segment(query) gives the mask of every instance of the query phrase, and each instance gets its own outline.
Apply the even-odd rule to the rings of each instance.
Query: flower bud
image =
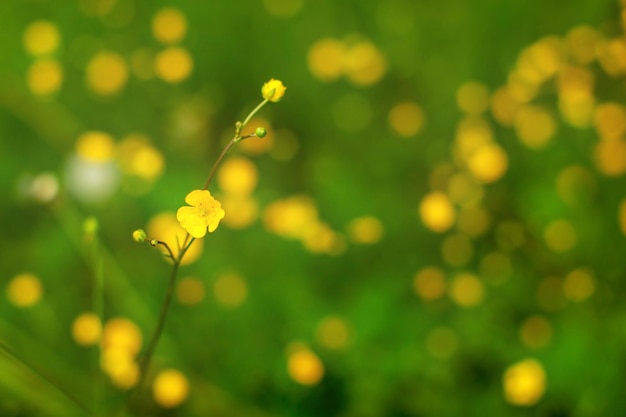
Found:
[[[142,229],[138,229],[134,231],[132,235],[134,240],[137,242],[143,242],[145,241],[147,237],[146,232]]]
[[[255,131],[255,136],[259,138],[262,138],[266,136],[267,132],[265,128],[261,127],[257,127]]]
[[[274,102],[277,102],[281,100],[285,93],[286,88],[280,80],[271,79],[271,80],[264,84],[262,88],[262,95],[264,99]]]

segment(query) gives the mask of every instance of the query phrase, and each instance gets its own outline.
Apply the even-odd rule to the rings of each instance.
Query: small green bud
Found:
[[[151,246],[156,247],[158,245],[158,241],[155,239],[151,239],[149,243],[150,243]]]
[[[146,240],[147,236],[144,230],[142,229],[138,229],[134,231],[132,235],[134,240],[137,242],[143,242]]]
[[[266,129],[262,127],[257,127],[255,133],[256,137],[261,138],[265,137],[267,133]]]
[[[235,127],[237,131],[240,131],[243,127],[243,123],[241,121],[237,121],[235,124]]]

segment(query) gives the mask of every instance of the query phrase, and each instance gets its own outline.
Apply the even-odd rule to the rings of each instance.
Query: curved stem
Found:
[[[229,150],[236,142],[236,140],[238,136],[235,136],[227,145],[223,150],[222,152],[214,164],[204,185],[203,190],[207,190],[214,176],[219,165],[226,154]]]

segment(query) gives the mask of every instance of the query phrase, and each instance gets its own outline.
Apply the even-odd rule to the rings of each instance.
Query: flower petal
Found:
[[[197,208],[191,207],[180,207],[177,212],[177,218],[181,225],[189,234],[195,238],[201,238],[205,236],[207,232],[207,224],[206,219],[202,216]]]
[[[208,190],[194,190],[189,193],[185,198],[186,203],[192,206],[197,206],[202,202],[208,199],[213,198]]]

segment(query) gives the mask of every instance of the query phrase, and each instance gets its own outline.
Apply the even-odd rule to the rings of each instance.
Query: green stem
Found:
[[[253,109],[247,117],[242,124],[242,128],[246,126],[246,125],[255,114],[270,100],[266,99],[260,103],[255,109]]]
[[[237,134],[227,145],[223,150],[222,152],[214,164],[204,185],[203,190],[207,190],[214,176],[219,165],[230,148],[236,143],[236,139],[238,138]]]

